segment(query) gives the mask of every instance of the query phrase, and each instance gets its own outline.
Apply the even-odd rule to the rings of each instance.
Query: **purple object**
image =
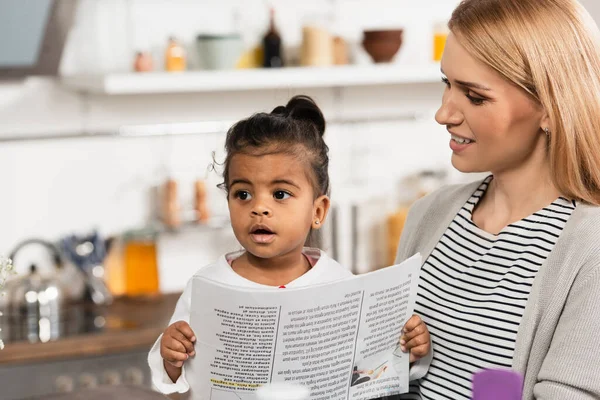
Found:
[[[472,400],[522,400],[523,377],[519,373],[509,370],[489,369],[491,370],[484,370],[474,374],[472,383],[473,387],[473,393]]]

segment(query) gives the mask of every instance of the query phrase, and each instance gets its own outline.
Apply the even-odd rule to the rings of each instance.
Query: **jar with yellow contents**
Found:
[[[156,239],[157,231],[150,229],[142,229],[144,230],[129,231],[117,238],[107,258],[107,284],[114,296],[150,296],[159,294],[159,282]]]
[[[434,25],[433,40],[433,61],[440,62],[443,54],[447,38],[449,33],[449,29],[446,22],[439,22]]]

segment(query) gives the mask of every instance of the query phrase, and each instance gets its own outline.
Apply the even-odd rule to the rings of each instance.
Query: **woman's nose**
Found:
[[[455,101],[450,93],[450,89],[446,89],[442,99],[442,103],[435,115],[435,121],[441,125],[450,125],[455,126],[461,124],[463,120],[463,115],[457,106]]]

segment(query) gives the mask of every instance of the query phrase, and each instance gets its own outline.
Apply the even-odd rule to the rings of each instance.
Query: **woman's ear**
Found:
[[[330,206],[330,200],[327,195],[322,195],[315,200],[313,204],[313,214],[312,229],[320,229],[327,217]]]
[[[544,111],[543,114],[540,124],[540,129],[543,131],[549,130],[550,131],[552,130],[550,126],[550,119],[546,111]]]

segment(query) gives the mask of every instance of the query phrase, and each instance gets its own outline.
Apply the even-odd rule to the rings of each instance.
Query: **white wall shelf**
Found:
[[[22,134],[0,135],[0,143],[49,141],[60,140],[115,138],[140,138],[189,135],[225,133],[236,121],[207,121],[161,124],[149,124],[122,126],[116,129],[92,131],[64,132],[49,134]],[[407,112],[388,115],[368,116],[357,116],[350,118],[327,119],[327,125],[351,125],[373,123],[417,121],[424,118],[424,114],[417,112]]]
[[[80,92],[109,95],[122,95],[175,93],[281,89],[298,88],[315,88],[405,84],[438,82],[440,78],[439,64],[408,66],[392,64],[326,67],[291,67],[279,69],[256,69],[217,71],[194,71],[178,73],[157,72],[145,73],[119,73],[103,75],[78,76],[67,76],[62,78],[62,82],[71,89]]]

